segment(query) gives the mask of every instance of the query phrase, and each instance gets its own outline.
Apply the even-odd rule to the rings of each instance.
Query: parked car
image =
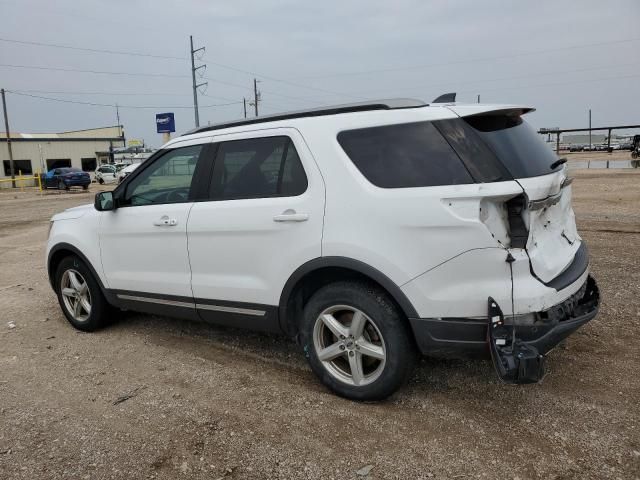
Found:
[[[85,190],[87,190],[91,182],[90,174],[75,167],[65,167],[49,170],[44,176],[43,188],[53,188],[69,190],[72,187],[77,186],[81,187]]]
[[[418,354],[446,357],[490,355],[499,378],[508,383],[536,383],[544,374],[544,354],[598,313],[599,291],[590,273],[586,245],[577,232],[571,201],[571,181],[565,166],[522,117],[533,108],[519,106],[428,104],[412,100],[394,100],[331,107],[202,127],[167,143],[112,191],[97,193],[94,204],[67,210],[54,216],[47,245],[47,270],[64,315],[75,328],[93,332],[112,318],[111,307],[212,322],[218,324],[286,334],[296,339],[319,380],[339,395],[358,400],[377,400],[392,394],[408,379]]]
[[[572,145],[569,147],[569,151],[572,152],[578,152],[583,151],[584,147],[583,145]]]
[[[115,166],[111,164],[105,164],[97,168],[95,172],[95,181],[101,184],[105,184],[112,183],[116,181],[116,177],[117,171]]]
[[[132,164],[127,166],[119,171],[117,175],[118,177],[118,183],[122,182],[122,181],[140,165],[140,163],[135,163],[137,164]]]

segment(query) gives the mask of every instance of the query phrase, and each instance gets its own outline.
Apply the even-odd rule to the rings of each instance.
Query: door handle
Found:
[[[273,216],[273,220],[277,222],[299,222],[308,221],[309,215],[305,213],[296,213],[295,210],[287,209],[282,214]]]
[[[156,226],[175,226],[179,223],[178,222],[175,218],[170,218],[166,215],[164,215],[158,220],[153,223]]]

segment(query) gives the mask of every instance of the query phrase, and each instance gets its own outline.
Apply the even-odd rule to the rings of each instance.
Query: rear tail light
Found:
[[[524,214],[526,203],[526,198],[521,194],[511,198],[499,197],[487,197],[483,198],[480,204],[480,219],[485,225],[493,237],[502,245],[507,248],[525,248],[528,240],[529,233],[527,229]]]

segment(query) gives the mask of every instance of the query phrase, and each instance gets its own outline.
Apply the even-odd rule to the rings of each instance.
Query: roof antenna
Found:
[[[451,93],[448,93],[441,95],[431,102],[434,103],[453,103],[455,102],[456,94],[455,92]]]

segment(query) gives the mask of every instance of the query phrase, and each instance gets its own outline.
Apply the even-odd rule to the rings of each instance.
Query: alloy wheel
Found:
[[[314,326],[313,337],[314,347],[318,358],[327,371],[336,379],[349,385],[360,386],[369,384],[378,379],[383,372],[386,360],[386,349],[384,339],[374,321],[362,311],[354,307],[343,305],[336,305],[324,310],[317,318]]]
[[[91,296],[87,282],[81,274],[77,271],[72,269],[68,269],[63,274],[61,278],[61,293],[64,305],[70,315],[78,322],[83,322],[87,320],[91,313]]]

